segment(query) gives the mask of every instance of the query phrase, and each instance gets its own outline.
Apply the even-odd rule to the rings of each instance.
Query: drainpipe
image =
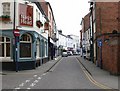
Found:
[[[93,2],[91,2],[90,8],[91,12],[90,10],[91,14],[92,20],[92,24],[91,28],[92,26],[91,35],[92,33],[91,39],[91,43],[92,41],[91,46],[91,50],[90,54],[91,60],[94,64],[94,32],[93,19]]]

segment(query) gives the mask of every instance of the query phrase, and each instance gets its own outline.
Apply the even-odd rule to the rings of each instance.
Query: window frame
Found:
[[[20,40],[20,45],[21,47],[21,43],[30,43],[31,48],[30,52],[31,50],[31,52],[30,56],[31,55],[30,57],[21,57],[21,55],[20,55],[20,59],[31,59],[32,58],[32,38],[30,34],[24,34],[21,36],[21,40],[23,35],[27,35],[28,37],[27,38],[29,37],[30,39],[29,41],[28,39],[26,41]],[[19,50],[19,54],[21,54],[20,52]],[[20,50],[21,50],[21,49],[20,48]]]
[[[40,58],[40,41],[41,40],[37,39],[36,44],[36,58]],[[38,50],[38,51],[37,52],[37,50]]]
[[[2,3],[3,10],[2,8],[3,12],[3,15],[6,15],[10,16],[10,3],[9,2],[6,2]]]
[[[4,53],[3,56],[1,55],[0,58],[10,58],[11,57],[11,39],[9,37],[6,36],[0,36],[2,38],[4,39],[3,41],[0,41],[0,43],[1,45],[4,44]],[[9,56],[7,56],[7,44],[9,44],[10,47],[10,50],[9,53],[10,53],[10,55]],[[9,38],[9,41],[7,41],[7,38]],[[1,52],[3,51],[3,48]],[[1,53],[2,54],[2,53]]]

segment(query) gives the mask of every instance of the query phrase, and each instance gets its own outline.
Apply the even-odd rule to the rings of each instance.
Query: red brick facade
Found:
[[[90,27],[90,13],[88,13],[84,18],[84,32],[88,30]]]
[[[119,21],[120,17],[120,3],[116,2],[96,2],[95,8],[96,14],[95,12],[96,22],[96,40],[101,39],[102,39],[102,65],[103,69],[109,70],[108,71],[112,74],[120,74],[120,19]],[[99,47],[97,47],[97,59],[99,66],[100,64],[100,58],[101,58],[100,56],[101,48]],[[119,33],[117,34],[112,34],[113,30],[115,30]]]

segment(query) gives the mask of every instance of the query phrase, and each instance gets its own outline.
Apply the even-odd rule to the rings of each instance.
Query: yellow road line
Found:
[[[79,63],[82,70],[91,83],[92,83],[97,86],[103,89],[113,89],[109,87],[102,84],[98,82],[94,79],[93,78],[87,71],[81,64],[77,58],[76,58]]]
[[[103,89],[113,89],[100,83],[93,79],[93,77],[88,73],[89,72],[83,71],[89,80],[94,84]]]

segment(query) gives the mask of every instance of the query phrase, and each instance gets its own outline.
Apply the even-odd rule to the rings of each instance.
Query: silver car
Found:
[[[67,52],[63,52],[62,55],[62,57],[67,57],[68,56]]]

